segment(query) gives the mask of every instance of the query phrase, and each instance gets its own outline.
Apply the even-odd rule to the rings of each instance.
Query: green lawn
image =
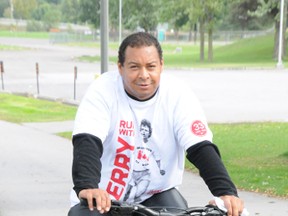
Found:
[[[44,39],[48,39],[49,37],[49,32],[34,32],[18,31],[0,31],[0,37],[10,37],[25,38],[29,38]]]
[[[0,119],[8,121],[17,123],[22,122],[41,122],[54,121],[73,120],[75,116],[77,107],[73,106],[65,105],[59,102],[46,101],[33,98],[14,95],[8,94],[0,93]]]
[[[27,50],[27,48],[25,48],[17,46],[6,45],[0,44],[0,51],[3,50],[9,51],[13,51],[18,50],[16,51],[23,50]]]
[[[287,197],[288,195],[288,131],[288,123],[264,122],[266,123],[221,124],[214,124],[210,125],[214,135],[214,142],[219,148],[224,162],[233,180],[238,187],[246,190],[265,193],[269,195]],[[191,169],[195,171],[194,166],[187,166]]]
[[[249,67],[271,68],[276,66],[277,61],[273,57],[273,34],[269,35],[239,40],[231,44],[223,45],[214,45],[214,55],[213,62],[209,62],[206,60],[204,62],[200,62],[199,57],[199,45],[195,45],[192,43],[162,43],[163,52],[165,67],[182,68],[231,68],[244,68]],[[78,58],[83,61],[101,61],[100,56],[82,56]],[[118,43],[110,43],[109,48],[117,54]],[[87,46],[98,48],[100,47],[99,43],[87,43]],[[112,54],[109,58],[110,62],[116,62],[118,57]],[[85,44],[74,43],[68,45],[72,46],[85,46]],[[206,45],[205,54],[205,60],[207,57],[207,47]],[[286,57],[283,61],[284,63],[287,59]],[[177,52],[176,50],[182,50]]]
[[[214,43],[214,55],[213,62],[207,62],[207,43],[205,47],[205,61],[200,63],[199,56],[199,45],[193,43],[183,42],[176,43],[162,42],[163,54],[164,55],[165,67],[182,68],[254,68],[252,67],[263,68],[275,68],[277,61],[272,57],[273,52],[274,34],[269,34],[269,35],[239,40],[231,44],[221,45]],[[0,31],[0,37],[14,37],[48,39],[49,37],[49,32],[18,32]],[[65,46],[78,46],[100,49],[100,44],[99,40],[94,42],[86,42],[64,43]],[[118,42],[109,42],[109,49],[112,51],[109,58],[110,62],[116,63],[117,59],[117,52],[119,44]],[[82,61],[88,61],[92,62],[101,60],[100,56],[79,56],[78,59]],[[283,59],[284,65],[287,60],[287,56]],[[6,47],[2,48],[0,45],[0,49],[10,49]]]

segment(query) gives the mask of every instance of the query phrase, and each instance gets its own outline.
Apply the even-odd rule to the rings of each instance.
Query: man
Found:
[[[123,200],[127,198],[126,202],[135,202],[134,198],[129,200],[125,194],[129,193],[129,183],[133,177],[133,170],[136,166],[137,149],[147,149],[141,135],[139,123],[144,119],[150,122],[153,132],[149,140],[149,148],[159,150],[158,154],[161,155],[161,170],[166,171],[161,173],[156,163],[151,162],[148,153],[145,157],[150,162],[149,169],[150,180],[144,193],[137,197],[137,202],[149,206],[171,206],[181,208],[187,208],[187,203],[176,188],[182,183],[185,156],[198,168],[202,177],[213,195],[222,199],[228,211],[228,215],[238,216],[243,211],[243,202],[237,196],[237,191],[228,174],[221,160],[218,149],[212,142],[212,134],[207,124],[205,116],[198,101],[189,88],[175,78],[162,74],[164,63],[161,46],[153,36],[147,33],[139,32],[127,37],[120,46],[118,54],[118,72],[108,72],[100,76],[89,88],[79,107],[75,121],[73,136],[74,155],[72,171],[76,204],[69,211],[69,216],[80,215],[97,215],[109,212],[112,200]],[[79,204],[78,198],[87,199],[88,208]],[[93,200],[96,200],[96,205],[94,210]]]

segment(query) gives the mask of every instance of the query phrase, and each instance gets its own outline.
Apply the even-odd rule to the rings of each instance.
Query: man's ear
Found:
[[[164,60],[163,57],[160,61],[161,69],[161,73],[163,71],[164,67]]]
[[[123,68],[120,62],[117,63],[119,73],[120,73],[121,76],[123,72]]]

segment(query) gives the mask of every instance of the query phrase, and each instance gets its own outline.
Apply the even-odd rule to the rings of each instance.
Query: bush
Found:
[[[33,21],[28,21],[27,23],[26,30],[29,32],[39,32],[46,31],[46,29],[42,22],[41,21],[31,20]]]

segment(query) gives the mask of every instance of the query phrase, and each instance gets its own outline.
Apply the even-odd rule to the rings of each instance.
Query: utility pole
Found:
[[[109,4],[109,0],[101,0],[101,8],[100,21],[101,47],[101,74],[108,71],[108,64],[109,60],[108,53],[109,33],[108,23],[109,19],[108,15],[109,7],[108,9]]]
[[[119,0],[119,46],[121,44],[122,40],[122,0]]]
[[[283,41],[283,22],[284,6],[284,0],[281,0],[280,13],[280,21],[279,36],[279,40],[278,47],[279,45],[278,52],[278,60],[277,67],[278,69],[282,69],[283,68],[282,57]],[[286,30],[286,27],[285,28]]]

